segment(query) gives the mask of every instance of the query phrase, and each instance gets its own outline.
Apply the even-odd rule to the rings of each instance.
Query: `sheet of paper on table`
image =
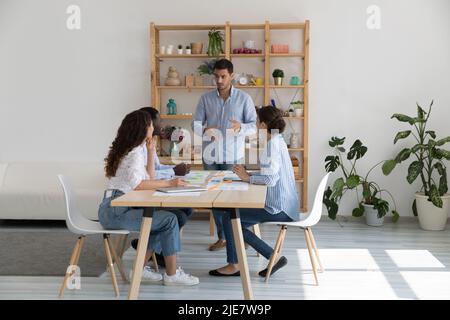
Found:
[[[157,192],[153,193],[153,196],[163,196],[176,197],[187,196],[196,197],[200,196],[201,192],[186,192],[168,193],[156,191]]]
[[[186,176],[180,177],[180,178],[184,180],[190,185],[201,185],[205,183],[207,178],[210,174],[212,172],[206,171],[190,171]]]
[[[207,186],[208,190],[212,190],[231,191],[248,191],[249,185],[248,183],[235,181],[232,182],[228,181],[229,182],[224,181],[220,182],[216,181],[210,181]]]

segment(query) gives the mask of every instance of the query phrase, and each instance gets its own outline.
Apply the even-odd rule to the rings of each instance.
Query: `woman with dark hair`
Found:
[[[150,153],[150,160],[146,165],[143,154],[144,144],[148,150],[154,150],[153,127],[150,115],[146,112],[138,110],[130,113],[124,118],[118,130],[117,135],[111,146],[105,161],[105,169],[106,177],[109,178],[108,188],[105,192],[104,198],[99,208],[99,221],[105,229],[125,229],[139,232],[144,208],[128,207],[111,207],[111,201],[120,196],[133,190],[144,190],[162,187],[172,187],[185,185],[185,182],[179,179],[165,180],[155,180],[155,171],[153,157]],[[179,227],[175,214],[164,210],[154,212],[148,247],[144,261],[148,261],[154,251],[160,253],[164,256],[166,268],[164,276],[152,270],[150,266],[143,266],[142,279],[150,281],[159,281],[164,280],[164,285],[195,285],[199,283],[199,279],[184,272],[181,268],[177,269],[176,254],[180,249]]]
[[[259,173],[248,173],[242,165],[233,166],[233,171],[244,181],[254,184],[267,185],[265,209],[240,209],[240,216],[244,241],[268,260],[274,252],[273,248],[249,230],[250,226],[268,221],[283,222],[299,220],[299,202],[295,182],[295,178],[291,160],[285,141],[281,135],[286,125],[280,110],[272,106],[266,106],[258,110],[257,126],[259,130],[267,130],[267,145],[260,156],[260,164],[261,168]],[[223,215],[223,221],[226,243],[228,265],[215,270],[211,270],[209,274],[215,276],[240,276],[236,251],[233,236],[230,215]],[[287,264],[287,259],[282,255],[275,264],[272,270],[271,275]],[[268,270],[265,269],[259,272],[260,276],[265,277]]]

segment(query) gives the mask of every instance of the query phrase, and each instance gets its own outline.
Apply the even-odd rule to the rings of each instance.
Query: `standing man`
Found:
[[[207,141],[203,141],[203,165],[205,170],[231,170],[234,164],[245,164],[245,136],[251,135],[256,133],[256,121],[257,117],[254,104],[250,96],[243,91],[232,86],[233,74],[233,64],[228,59],[219,59],[214,66],[214,73],[217,89],[202,95],[197,106],[192,125],[193,130],[195,134],[203,137],[205,135]],[[213,211],[219,240],[210,246],[209,250],[214,251],[224,248],[226,244],[223,230],[222,217],[223,211],[214,209]]]

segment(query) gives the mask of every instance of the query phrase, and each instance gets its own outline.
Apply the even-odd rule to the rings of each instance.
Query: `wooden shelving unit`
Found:
[[[150,27],[151,95],[151,105],[161,110],[161,91],[166,90],[188,91],[195,90],[214,90],[216,86],[165,86],[160,84],[160,63],[171,59],[190,60],[195,61],[195,67],[193,64],[192,73],[196,71],[198,59],[213,59],[206,54],[159,54],[160,40],[160,33],[166,31],[193,31],[206,32],[213,28],[221,30],[224,35],[224,49],[225,53],[219,56],[230,60],[239,59],[261,59],[264,67],[264,84],[256,86],[235,86],[243,90],[262,90],[264,105],[270,104],[270,94],[274,89],[293,90],[303,90],[304,112],[303,116],[297,117],[283,117],[288,121],[302,123],[301,148],[289,148],[289,152],[297,154],[300,162],[296,170],[296,181],[301,185],[301,211],[308,211],[308,132],[309,98],[309,32],[310,24],[308,20],[301,23],[271,23],[267,22],[260,24],[232,24],[228,22],[224,24],[206,25],[157,25],[151,22]],[[270,83],[271,75],[270,62],[272,58],[276,61],[282,58],[293,59],[303,59],[303,68],[297,72],[303,75],[303,85],[287,85],[277,86]],[[259,54],[233,54],[231,46],[232,32],[239,30],[261,30],[264,34],[264,45],[263,52]],[[284,30],[288,32],[292,30],[301,30],[303,36],[301,40],[302,48],[298,51],[286,53],[271,53],[270,49],[271,43],[271,30]],[[167,120],[187,120],[191,121],[193,116],[189,114],[166,115],[161,112],[161,118]]]

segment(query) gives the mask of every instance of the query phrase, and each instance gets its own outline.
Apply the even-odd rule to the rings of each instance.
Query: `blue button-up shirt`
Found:
[[[261,169],[259,173],[255,173],[250,176],[250,183],[255,184],[260,184],[268,186],[267,190],[265,208],[270,214],[277,214],[283,211],[294,220],[299,220],[299,201],[295,183],[295,177],[288,149],[282,136],[276,133],[268,142],[266,147],[262,152],[260,160]]]
[[[256,119],[257,117],[254,104],[251,98],[247,93],[232,86],[230,96],[225,102],[217,90],[209,92],[201,96],[192,123],[192,129],[196,135],[202,136],[204,127],[217,127],[223,137],[223,141],[214,140],[216,151],[212,153],[215,157],[215,163],[230,163],[244,160],[245,153],[245,136],[256,134]],[[241,130],[237,133],[233,133],[231,119],[238,120],[241,124]],[[208,145],[212,142],[203,142],[203,151]]]

